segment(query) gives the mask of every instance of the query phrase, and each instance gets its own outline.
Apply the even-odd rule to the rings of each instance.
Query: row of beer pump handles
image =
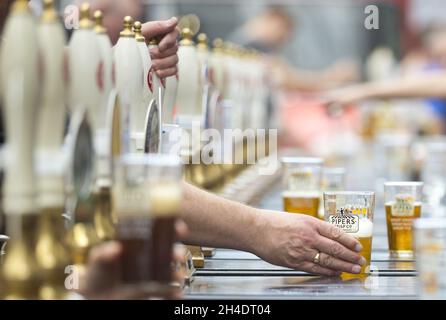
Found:
[[[124,18],[124,27],[114,48],[102,23],[102,12],[96,11],[92,22],[88,3],[80,6],[79,29],[74,30],[67,47],[64,29],[52,0],[43,0],[44,6],[40,21],[36,22],[26,0],[16,0],[13,4],[4,29],[0,52],[0,96],[2,101],[7,142],[3,152],[4,162],[4,179],[2,187],[2,206],[8,242],[2,268],[0,296],[10,298],[59,298],[66,292],[63,287],[68,265],[73,262],[79,266],[85,265],[90,248],[101,241],[113,239],[115,219],[111,212],[111,192],[113,168],[113,159],[124,153],[151,153],[168,152],[174,142],[167,137],[171,131],[180,128],[192,132],[193,122],[198,122],[201,129],[212,128],[222,131],[229,128],[266,128],[268,88],[265,78],[265,69],[260,55],[254,51],[227,45],[217,38],[212,51],[208,49],[206,36],[200,33],[197,47],[192,38],[197,31],[191,26],[182,28],[179,52],[178,75],[161,80],[152,67],[149,50],[158,45],[157,39],[145,39],[142,33],[142,25],[128,16]],[[243,165],[199,165],[187,163],[184,168],[185,179],[201,187],[216,190],[222,186],[225,180],[239,172]],[[201,150],[182,148],[179,156],[188,159]],[[202,250],[195,253],[195,266],[202,265]],[[68,132],[65,136],[66,105],[70,116]],[[247,153],[243,143],[236,150]]]

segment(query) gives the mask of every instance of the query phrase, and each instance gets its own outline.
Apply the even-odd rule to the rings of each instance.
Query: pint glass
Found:
[[[346,178],[346,169],[339,167],[333,167],[329,168],[325,167],[322,171],[321,189],[323,192],[328,191],[341,191],[345,190]],[[318,217],[322,220],[324,220],[324,208],[322,204],[319,209]],[[322,199],[321,203],[324,200]]]
[[[288,157],[282,158],[282,162],[284,170],[284,184],[285,190],[282,194],[284,210],[288,212],[306,214],[314,217],[318,217],[318,213],[320,202],[321,169],[322,169],[323,160],[319,158],[309,158]]]
[[[388,239],[389,250],[391,255],[395,257],[406,258],[413,258],[412,227],[413,220],[420,217],[422,204],[421,202],[423,182],[388,182],[384,184],[385,200],[385,205]]]
[[[159,294],[164,295],[169,288],[169,284],[172,280],[172,253],[175,236],[174,226],[181,201],[181,169],[179,157],[172,155],[146,154],[129,154],[121,157],[118,163],[113,190],[113,209],[118,219],[117,230],[118,239],[122,246],[121,267],[120,271],[121,281],[124,287],[132,288],[153,295]]]
[[[414,246],[418,276],[419,292],[422,299],[446,299],[446,276],[445,272],[446,258],[446,219],[442,218],[423,218],[414,220]]]
[[[364,249],[360,253],[366,260],[366,264],[361,269],[360,275],[367,275],[370,271],[370,267],[373,227],[373,220],[375,204],[375,196],[374,192],[360,192],[340,191],[330,192],[324,192],[325,221],[339,228],[348,234],[358,239]],[[343,273],[341,277],[349,277],[354,275]]]
[[[426,149],[426,156],[421,169],[421,179],[425,184],[423,189],[426,201],[429,205],[433,207],[436,212],[440,206],[446,206],[446,141],[441,142],[432,142],[427,144]]]

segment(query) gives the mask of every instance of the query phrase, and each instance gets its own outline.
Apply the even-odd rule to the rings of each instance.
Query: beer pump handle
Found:
[[[162,119],[163,123],[169,123],[171,124],[175,122],[176,107],[175,103],[176,103],[177,92],[178,86],[178,72],[176,75],[170,76],[165,79],[166,88],[165,89],[163,110],[162,115]]]
[[[152,62],[147,44],[145,38],[142,34],[142,26],[141,22],[137,21],[134,24],[135,37],[140,54],[142,62],[144,72],[143,81],[144,83],[142,87],[141,97],[141,107],[139,111],[138,119],[144,120],[148,112],[148,108],[152,105],[152,100],[155,100],[155,95],[152,77],[151,70],[152,66]],[[144,131],[144,127],[146,122],[139,121],[136,128],[138,132]]]
[[[161,110],[161,106],[163,106],[165,87],[165,80],[159,77],[155,71],[152,66],[152,75],[154,87],[153,93],[154,91],[155,99],[157,100],[157,104],[160,108],[160,115],[162,114],[163,110]],[[157,38],[152,38],[149,42],[148,46],[149,50],[153,49],[158,47],[159,41]]]
[[[166,80],[159,77],[155,71],[152,64],[149,77],[152,77],[154,98],[158,107],[158,128],[157,126],[158,132],[159,142],[158,153],[162,144],[162,122],[164,110],[163,109],[164,103],[164,99],[166,87]],[[157,48],[159,43],[159,39],[155,37],[150,40],[148,44],[148,49],[150,50],[154,48]]]
[[[176,104],[178,106],[177,115],[177,120],[180,125],[191,122],[194,119],[201,117],[202,111],[199,99],[200,95],[200,85],[199,62],[196,48],[192,37],[194,36],[189,28],[185,28],[181,30],[182,41],[181,39],[178,54],[179,59],[178,68],[178,78],[179,76]]]
[[[28,1],[18,0],[13,3],[10,13],[3,30],[3,39],[0,50],[0,71],[1,75],[4,121],[6,128],[7,143],[5,167],[4,199],[3,206],[6,214],[19,214],[35,212],[35,179],[34,168],[35,124],[40,89],[39,68],[39,54],[35,20],[28,6]]]
[[[55,207],[63,207],[64,203],[64,187],[63,180],[64,170],[62,164],[56,167],[52,165],[50,170],[48,170],[48,163],[54,162],[54,159],[58,159],[62,157],[61,149],[64,137],[65,115],[65,91],[67,75],[65,49],[65,34],[54,6],[54,0],[43,0],[44,7],[39,26],[37,30],[41,60],[44,69],[42,73],[41,106],[38,117],[37,130],[37,169],[38,203],[42,208]]]
[[[217,37],[213,42],[213,48],[211,57],[210,62],[211,67],[213,71],[213,78],[214,84],[217,90],[222,94],[225,92],[225,65],[223,57],[223,40]]]
[[[54,0],[43,0],[44,7],[40,22],[37,30],[38,36],[40,55],[44,72],[42,72],[41,107],[39,114],[38,131],[38,146],[42,151],[51,152],[59,151],[63,142],[65,119],[65,91],[67,83],[67,74],[65,48],[66,40],[64,30],[54,6]]]
[[[210,108],[212,92],[210,77],[211,76],[210,69],[210,56],[207,41],[208,41],[206,33],[200,33],[197,37],[197,51],[200,67],[200,83],[201,93],[202,115],[202,124],[204,128],[209,128],[211,124],[210,123]]]
[[[96,10],[93,15],[94,19],[94,32],[103,68],[103,89],[101,93],[101,102],[96,111],[97,126],[94,135],[97,165],[96,169],[97,181],[96,185],[97,187],[110,185],[111,171],[111,149],[112,133],[110,117],[116,105],[113,96],[115,95],[113,79],[113,54],[112,45],[106,29],[103,24],[103,14],[100,10]]]
[[[83,3],[80,8],[80,13],[79,28],[74,31],[71,37],[68,48],[69,55],[70,85],[69,89],[70,103],[70,109],[73,113],[85,106],[91,119],[91,124],[94,131],[97,128],[100,121],[98,118],[98,108],[100,108],[103,89],[103,64],[95,33],[93,30],[93,24],[90,18],[90,5],[87,3]]]
[[[123,146],[123,152],[131,151],[135,152],[135,137],[132,137],[133,133],[137,133],[140,121],[139,116],[142,103],[142,95],[144,84],[144,73],[142,60],[133,29],[134,25],[134,21],[132,17],[126,16],[123,22],[123,29],[120,34],[120,37],[114,49],[115,72],[116,80],[116,88],[120,97],[122,109],[123,131],[125,144]]]
[[[107,31],[103,24],[103,14],[101,10],[96,10],[93,15],[94,19],[94,30],[96,34],[106,34],[106,30]]]

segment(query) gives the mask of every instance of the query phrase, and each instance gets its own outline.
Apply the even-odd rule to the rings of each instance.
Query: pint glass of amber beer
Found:
[[[375,196],[374,192],[329,191],[324,193],[325,221],[337,227],[353,237],[357,238],[364,249],[360,253],[366,260],[366,264],[362,267],[360,276],[366,275],[370,272],[371,250],[372,246],[373,220],[375,204]],[[355,275],[344,273],[340,276],[347,278]]]
[[[422,204],[421,202],[423,182],[384,182],[385,201],[385,205],[388,239],[389,250],[391,255],[395,257],[408,258],[413,258],[413,253],[412,226],[413,220],[420,217]]]
[[[179,157],[171,155],[149,154],[130,154],[120,157],[116,171],[113,192],[113,210],[118,218],[117,229],[117,235],[122,247],[120,270],[121,282],[124,288],[132,289],[153,296],[164,296],[168,294],[169,286],[172,280],[172,253],[175,237],[174,225],[178,214],[181,200],[181,167]]]
[[[285,157],[281,159],[284,171],[284,186],[285,190],[282,195],[284,206],[284,211],[295,213],[301,213],[317,217],[320,203],[321,169],[322,171],[323,160],[320,158]]]

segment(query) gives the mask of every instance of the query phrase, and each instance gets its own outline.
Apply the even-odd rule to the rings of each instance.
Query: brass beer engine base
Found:
[[[193,258],[191,253],[189,249],[188,249],[186,253],[185,262],[185,275],[186,273],[184,280],[185,285],[190,285],[194,278],[193,277],[196,270],[193,262]]]
[[[204,266],[204,261],[205,263],[204,256],[202,250],[203,249],[199,246],[187,246],[192,256],[192,258],[193,266],[196,268],[203,268]]]
[[[216,249],[214,248],[206,247],[202,247],[202,250],[204,257],[208,258],[209,257],[213,257],[215,254]]]

